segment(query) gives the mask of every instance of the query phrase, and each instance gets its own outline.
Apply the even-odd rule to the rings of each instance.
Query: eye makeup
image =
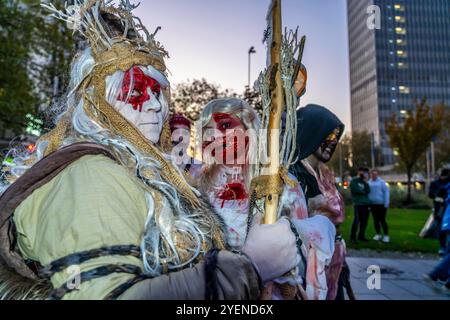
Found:
[[[217,126],[218,129],[223,132],[227,130],[229,130],[239,126],[241,123],[240,119],[237,117],[229,114],[223,113],[215,113],[212,115],[212,119],[216,122]]]
[[[133,109],[142,112],[142,108],[143,104],[151,99],[148,89],[152,91],[155,96],[159,95],[161,91],[161,87],[159,83],[154,79],[146,75],[140,68],[136,66],[126,72],[124,78],[122,89],[118,99],[122,101],[126,102],[132,105]],[[131,89],[131,94],[128,100],[127,99]],[[130,88],[132,81],[134,87]],[[133,76],[133,81],[130,80]]]

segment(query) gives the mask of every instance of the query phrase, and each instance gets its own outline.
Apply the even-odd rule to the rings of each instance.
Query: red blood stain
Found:
[[[225,185],[224,189],[219,192],[217,196],[217,198],[223,200],[222,203],[222,209],[225,201],[236,200],[244,200],[248,199],[248,194],[246,190],[246,188],[244,184],[240,182],[235,182],[233,183],[229,183]]]
[[[160,84],[154,79],[144,74],[144,73],[140,68],[135,66],[126,72],[124,78],[121,94],[120,94],[118,100],[126,102],[132,105],[134,110],[139,110],[139,112],[142,112],[142,107],[144,103],[150,100],[150,96],[148,92],[149,87],[155,95],[160,94],[161,90]],[[130,91],[131,81],[131,76],[133,76],[133,86],[131,89],[131,95],[128,101],[126,100]]]

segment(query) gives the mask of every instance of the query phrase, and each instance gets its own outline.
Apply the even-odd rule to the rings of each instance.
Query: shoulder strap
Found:
[[[0,198],[0,262],[6,263],[7,266],[26,278],[35,279],[37,278],[35,274],[25,263],[20,255],[15,251],[10,241],[12,228],[12,217],[17,207],[34,191],[47,183],[72,163],[86,155],[103,155],[115,160],[112,152],[105,147],[97,144],[84,142],[70,145],[52,153],[36,163],[6,190]]]

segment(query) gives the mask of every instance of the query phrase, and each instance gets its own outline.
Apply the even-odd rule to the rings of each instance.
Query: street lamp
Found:
[[[251,75],[251,55],[257,52],[256,51],[254,47],[255,46],[251,46],[248,52],[248,86],[250,89]]]

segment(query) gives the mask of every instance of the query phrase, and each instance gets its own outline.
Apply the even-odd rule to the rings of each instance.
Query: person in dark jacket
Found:
[[[446,243],[446,249],[444,253],[444,257],[433,270],[432,272],[425,276],[425,280],[432,284],[434,288],[438,288],[442,291],[448,294],[450,293],[450,181],[438,192],[446,191],[446,198],[443,203],[443,213],[441,231],[445,235]]]
[[[352,195],[352,199],[354,207],[354,219],[352,225],[350,238],[351,242],[355,243],[358,229],[359,228],[358,240],[364,242],[368,241],[365,236],[365,232],[367,225],[369,217],[369,211],[370,201],[368,196],[370,192],[370,187],[368,183],[368,174],[369,170],[365,168],[359,168],[357,176],[352,179],[350,185],[350,190]]]
[[[450,169],[443,169],[441,173],[439,178],[431,183],[428,196],[433,200],[434,207],[433,208],[434,219],[437,221],[440,227],[442,223],[444,205],[444,201],[446,197],[446,192],[445,187],[450,181]],[[439,242],[440,244],[439,255],[443,256],[446,250],[446,233],[439,229]]]
[[[345,126],[335,115],[323,106],[311,104],[297,110],[297,161],[291,168],[291,173],[297,178],[301,185],[307,201],[309,215],[326,215],[337,229],[334,253],[330,264],[326,271],[328,289],[327,300],[345,300],[344,287],[351,299],[353,295],[349,280],[349,270],[345,260],[345,244],[339,232],[339,225],[343,223],[345,216],[345,209],[343,199],[336,187],[334,176],[325,164],[332,158],[336,147],[344,131]]]

